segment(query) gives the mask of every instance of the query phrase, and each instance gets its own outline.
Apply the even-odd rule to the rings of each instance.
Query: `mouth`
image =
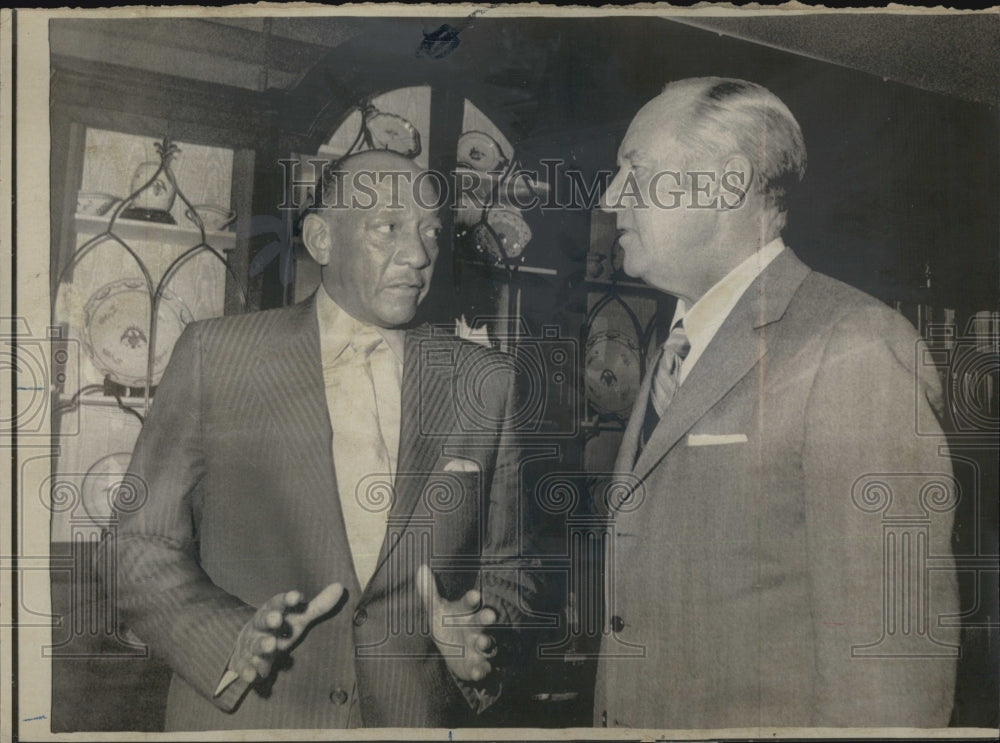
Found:
[[[418,293],[423,290],[424,286],[423,282],[405,281],[398,281],[386,285],[386,289],[393,291],[404,292],[414,292]]]

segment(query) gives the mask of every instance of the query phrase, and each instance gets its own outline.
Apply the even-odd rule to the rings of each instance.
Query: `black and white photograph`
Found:
[[[264,5],[2,11],[0,18],[0,197],[5,205],[0,320],[0,447],[10,464],[0,548],[0,730],[11,741],[148,740],[956,738],[989,739],[1000,735],[1000,66],[1000,14],[995,10],[740,8],[728,6]]]

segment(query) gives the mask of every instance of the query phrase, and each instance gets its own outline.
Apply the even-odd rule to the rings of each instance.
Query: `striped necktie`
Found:
[[[649,400],[645,415],[639,449],[639,453],[649,439],[670,403],[679,385],[679,377],[682,363],[690,351],[690,343],[687,337],[681,320],[676,324],[663,344],[662,349],[656,364],[651,382]]]

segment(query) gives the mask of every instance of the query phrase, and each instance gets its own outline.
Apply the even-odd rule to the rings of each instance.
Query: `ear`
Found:
[[[303,220],[302,235],[303,242],[311,257],[321,266],[325,266],[330,262],[333,243],[330,226],[327,220],[317,213],[308,213]]]
[[[720,180],[720,200],[725,207],[731,209],[743,206],[752,192],[755,175],[753,165],[747,157],[741,154],[734,154],[727,159],[723,168],[723,174]]]

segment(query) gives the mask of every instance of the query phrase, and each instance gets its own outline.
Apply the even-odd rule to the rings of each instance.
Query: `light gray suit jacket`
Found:
[[[484,599],[500,609],[502,621],[517,622],[521,598],[532,592],[526,575],[508,567],[517,545],[515,447],[504,421],[510,418],[513,372],[508,357],[453,337],[436,336],[426,327],[407,332],[402,387],[402,420],[396,493],[376,573],[363,591],[357,583],[342,520],[331,451],[332,435],[326,404],[314,300],[293,307],[191,324],[178,342],[136,446],[130,470],[149,488],[144,506],[122,514],[117,536],[106,547],[118,562],[118,603],[123,621],[175,670],[167,706],[167,729],[332,728],[352,726],[456,726],[469,709],[434,644],[414,584],[414,572],[421,561],[433,565],[452,599],[475,582],[481,557],[494,561],[481,576]],[[347,587],[346,601],[335,614],[314,626],[264,693],[237,682],[216,699],[212,698],[241,628],[267,598],[294,588],[311,597],[334,580]],[[476,461],[482,475],[444,472],[450,459]],[[463,376],[468,369],[494,369],[474,389]],[[470,424],[462,410],[479,412]]]
[[[595,724],[659,729],[777,726],[945,726],[952,706],[958,641],[957,594],[950,544],[954,482],[942,435],[917,436],[914,422],[942,392],[933,371],[925,375],[917,335],[905,319],[866,294],[810,270],[787,250],[749,288],[691,370],[633,467],[633,460],[650,384],[645,380],[625,434],[616,469],[642,482],[615,514],[613,547],[609,555],[608,633],[604,639],[597,677]]]

